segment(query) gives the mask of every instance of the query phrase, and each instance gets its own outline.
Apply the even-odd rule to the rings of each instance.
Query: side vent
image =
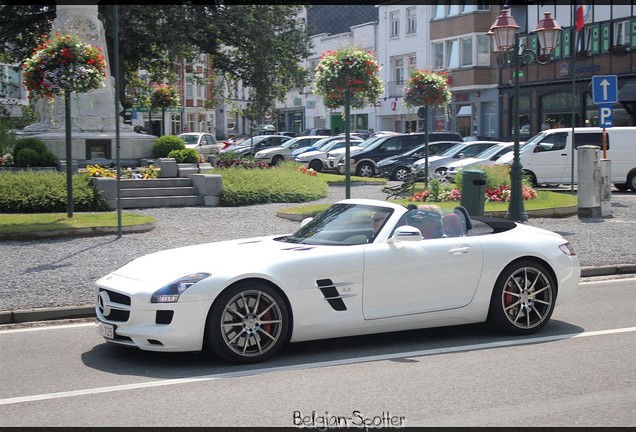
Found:
[[[347,310],[343,300],[334,283],[329,279],[323,279],[315,282],[322,293],[325,299],[329,304],[335,311],[343,311]]]

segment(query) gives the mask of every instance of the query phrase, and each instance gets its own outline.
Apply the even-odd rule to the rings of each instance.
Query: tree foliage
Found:
[[[118,72],[111,67],[112,74],[120,77],[122,101],[127,85],[142,86],[136,74],[140,68],[148,71],[151,82],[176,82],[175,62],[186,64],[202,53],[211,54],[214,73],[230,90],[240,82],[251,90],[249,117],[256,118],[270,112],[276,100],[282,100],[290,88],[301,88],[307,84],[307,73],[300,63],[309,56],[311,47],[308,35],[296,16],[300,6],[290,5],[220,5],[175,4],[139,5],[129,4],[119,5],[119,54],[121,67]],[[0,6],[0,61],[21,64],[31,56],[41,34],[49,34],[55,15],[55,4],[29,5],[11,3]],[[114,14],[115,7],[111,4],[100,4],[98,10],[105,29],[111,64],[113,57]]]

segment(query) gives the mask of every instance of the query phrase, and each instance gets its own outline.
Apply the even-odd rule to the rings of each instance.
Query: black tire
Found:
[[[374,177],[375,173],[375,168],[373,164],[369,162],[361,162],[357,167],[356,171],[356,175],[360,177]]]
[[[525,171],[523,175],[524,177],[528,178],[533,188],[534,187],[538,187],[540,185],[537,183],[537,179],[536,176],[533,172],[529,171]]]
[[[408,169],[404,167],[399,167],[393,171],[393,180],[400,181],[405,181],[411,171]]]
[[[553,312],[556,298],[556,285],[554,279],[544,266],[531,260],[523,260],[511,264],[503,271],[497,280],[491,298],[488,317],[488,321],[500,330],[509,334],[526,335],[534,333],[547,324]]]
[[[208,315],[206,326],[206,348],[211,350],[216,355],[231,362],[245,364],[261,362],[271,357],[282,347],[286,340],[290,325],[290,316],[285,302],[277,290],[262,281],[244,281],[228,289],[219,295]]]
[[[632,192],[636,192],[636,172],[633,172],[629,174],[627,180],[627,185]]]
[[[614,185],[618,191],[623,192],[625,192],[629,190],[629,187],[627,183],[616,183]]]
[[[272,166],[274,166],[278,164],[284,160],[284,157],[280,155],[277,155],[273,157],[272,162]]]
[[[322,161],[315,159],[317,160],[313,160],[309,163],[308,168],[313,169],[318,172],[321,172],[323,169],[323,165]]]

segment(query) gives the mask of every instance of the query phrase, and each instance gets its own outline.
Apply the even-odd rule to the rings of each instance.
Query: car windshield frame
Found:
[[[335,203],[303,225],[292,234],[279,238],[275,240],[287,243],[328,246],[348,246],[372,243],[392,214],[394,209],[366,204]],[[374,229],[371,219],[378,213],[384,214],[384,221]]]

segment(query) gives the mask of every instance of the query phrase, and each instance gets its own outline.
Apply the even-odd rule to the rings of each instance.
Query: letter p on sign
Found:
[[[599,120],[599,127],[608,128],[612,127],[613,123],[613,106],[610,104],[603,104],[599,106],[599,112],[598,116]]]

